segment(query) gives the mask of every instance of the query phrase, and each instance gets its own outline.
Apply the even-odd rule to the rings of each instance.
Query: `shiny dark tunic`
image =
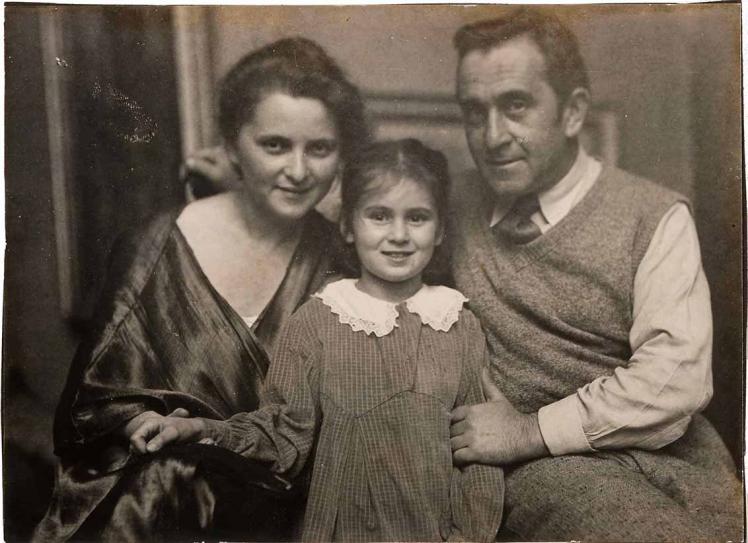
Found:
[[[107,284],[90,334],[77,351],[57,413],[55,424],[55,452],[60,458],[54,495],[48,513],[35,532],[35,540],[48,541],[91,539],[138,540],[164,536],[171,530],[177,538],[189,532],[184,522],[195,524],[195,530],[210,529],[220,510],[214,506],[219,492],[213,478],[240,487],[226,491],[233,495],[247,495],[249,485],[270,492],[280,487],[265,468],[217,447],[194,445],[174,447],[160,455],[139,458],[130,454],[127,441],[115,431],[138,413],[148,410],[166,414],[182,406],[193,416],[221,419],[257,408],[263,379],[278,331],[295,309],[330,278],[332,226],[316,214],[311,216],[284,278],[275,295],[251,329],[211,286],[175,223],[177,212],[160,216],[141,231],[120,240],[113,250]],[[161,527],[163,512],[169,508],[186,517]]]

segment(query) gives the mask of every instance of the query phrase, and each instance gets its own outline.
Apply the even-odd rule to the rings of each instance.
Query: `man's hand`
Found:
[[[240,174],[237,168],[232,162],[225,148],[219,145],[214,147],[206,148],[199,150],[187,158],[183,164],[181,177],[185,177],[190,173],[195,173],[208,179],[218,192],[232,189],[237,184]]]
[[[456,464],[477,463],[501,465],[549,455],[538,424],[537,414],[525,414],[516,410],[493,382],[487,369],[483,369],[482,384],[487,403],[459,407],[451,413],[451,445],[453,453],[453,459]]]

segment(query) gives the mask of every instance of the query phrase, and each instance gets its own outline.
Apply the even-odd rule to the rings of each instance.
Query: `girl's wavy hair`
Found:
[[[448,276],[448,265],[447,220],[450,179],[447,159],[443,153],[427,146],[417,139],[409,138],[375,143],[361,150],[355,162],[347,164],[343,172],[341,193],[342,201],[340,220],[342,231],[352,231],[353,215],[363,196],[370,191],[397,185],[403,179],[410,179],[424,186],[433,197],[438,215],[439,227],[444,234],[442,242],[436,249],[431,261],[424,271],[424,282],[435,284],[447,282]],[[342,267],[347,274],[352,276],[360,274],[360,264],[353,246],[344,242],[341,235],[340,242],[342,246]]]
[[[335,61],[314,41],[299,37],[291,37],[274,42],[248,54],[238,61],[222,80],[219,91],[218,121],[220,132],[225,141],[231,144],[235,143],[242,126],[253,118],[255,108],[259,102],[273,92],[282,92],[291,96],[317,99],[326,106],[335,122],[340,142],[341,155],[344,161],[350,160],[359,148],[369,142],[369,132],[365,118],[363,101],[357,87],[349,81]]]

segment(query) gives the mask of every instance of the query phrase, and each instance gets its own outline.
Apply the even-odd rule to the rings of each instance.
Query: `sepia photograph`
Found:
[[[745,540],[744,176],[740,2],[689,4],[139,5],[5,3],[5,239],[2,345],[2,455],[3,539],[10,542],[373,541],[486,541],[737,542]]]

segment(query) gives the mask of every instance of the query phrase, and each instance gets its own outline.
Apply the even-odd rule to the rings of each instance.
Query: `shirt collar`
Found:
[[[320,292],[315,295],[337,315],[340,323],[348,325],[355,331],[361,331],[381,337],[388,334],[397,326],[398,304],[381,300],[359,290],[356,285],[358,279],[343,279],[329,284]],[[402,303],[408,311],[418,315],[423,323],[438,331],[448,331],[457,320],[464,303],[468,301],[459,291],[447,287],[423,285],[417,293]]]
[[[543,221],[551,226],[556,224],[568,214],[570,210],[574,207],[589,190],[596,180],[600,172],[601,163],[587,154],[582,145],[579,145],[577,155],[571,167],[565,176],[550,188],[538,194],[538,200]],[[497,201],[493,211],[490,226],[497,224],[510,210],[514,202]]]

